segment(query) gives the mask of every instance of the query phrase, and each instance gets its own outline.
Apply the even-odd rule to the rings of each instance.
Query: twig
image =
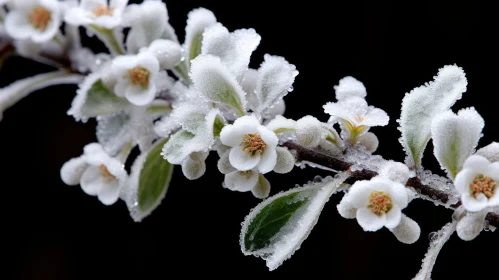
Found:
[[[296,159],[299,161],[307,161],[316,164],[338,171],[347,171],[354,164],[306,148],[294,142],[286,142],[282,145],[296,152]],[[449,200],[449,195],[442,191],[433,188],[422,183],[419,178],[415,177],[409,179],[405,186],[415,189],[414,190],[418,193],[425,196],[430,197],[437,201],[441,202],[441,204],[446,204]],[[359,180],[369,180],[377,175],[377,172],[364,169],[365,170],[352,171],[350,177],[344,182],[351,184]],[[499,215],[494,213],[487,213],[486,220],[490,223],[488,224],[498,228],[499,226]],[[459,203],[450,206],[451,209],[455,209],[461,204]]]

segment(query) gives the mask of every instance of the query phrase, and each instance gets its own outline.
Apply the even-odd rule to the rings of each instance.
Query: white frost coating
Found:
[[[359,144],[365,147],[367,151],[371,152],[372,153],[376,151],[379,145],[379,141],[377,137],[374,133],[370,132],[368,132],[358,137],[358,144]]]
[[[312,116],[306,116],[296,121],[296,130],[295,132],[297,141],[301,144],[307,147],[316,147],[326,138],[327,134],[322,128],[322,123],[316,118]]]
[[[430,246],[427,252],[423,261],[421,269],[418,273],[412,280],[431,280],[431,273],[433,269],[436,259],[439,253],[443,246],[454,232],[456,228],[456,222],[454,221],[447,224],[432,237],[430,241]]]
[[[431,123],[434,117],[440,113],[448,109],[458,100],[462,98],[462,93],[466,91],[467,81],[464,71],[459,67],[455,65],[449,65],[440,69],[433,81],[415,89],[405,95],[403,100],[401,117],[398,121],[400,124],[399,130],[403,133],[400,141],[407,155],[407,163],[411,165],[420,166],[423,152],[431,136]]]
[[[263,199],[268,197],[270,193],[271,187],[270,182],[261,174],[259,174],[258,181],[251,191],[252,193],[256,198]]]
[[[461,239],[466,241],[470,241],[477,237],[484,228],[485,218],[488,212],[487,209],[481,210],[483,211],[473,213],[469,213],[460,220],[457,224],[456,230],[457,234]]]
[[[430,170],[426,170],[424,171],[418,171],[417,176],[421,181],[422,184],[430,186],[432,188],[445,193],[448,195],[449,199],[447,203],[443,203],[439,200],[433,197],[423,196],[425,195],[420,194],[419,197],[431,201],[435,203],[451,209],[451,205],[458,203],[460,200],[460,194],[458,193],[451,180],[432,173]]]
[[[50,72],[19,80],[5,87],[0,89],[0,122],[3,116],[3,112],[7,109],[12,106],[31,93],[40,89],[59,84],[76,84],[81,82],[84,77],[78,74],[74,74],[64,71],[56,71],[54,72]]]
[[[409,168],[404,164],[399,162],[391,161],[392,160],[385,162],[380,168],[379,172],[379,176],[382,176],[405,185],[405,184],[409,178],[414,177],[415,175],[414,171],[409,170]]]
[[[355,96],[363,98],[365,98],[367,94],[366,88],[365,88],[364,84],[353,77],[349,76],[345,77],[339,81],[339,85],[335,86],[334,87],[336,95],[336,98],[338,101],[343,100],[347,98]]]
[[[217,56],[237,78],[238,80],[242,79],[248,67],[248,66],[252,52],[256,49],[260,42],[261,38],[255,31],[254,29],[240,29],[230,33],[221,23],[217,23],[207,28],[206,28],[203,34],[201,54]]]
[[[97,117],[97,122],[96,135],[99,142],[107,153],[112,156],[116,156],[126,143],[131,140],[132,136],[128,125],[130,120],[130,116],[122,112],[117,114],[106,116],[101,116]]]
[[[186,34],[185,39],[184,47],[186,54],[187,66],[189,67],[191,62],[190,60],[195,58],[199,54],[201,50],[201,44],[204,30],[217,22],[215,15],[211,11],[204,8],[193,9],[190,13],[189,11],[188,18],[185,33]]]
[[[190,158],[192,157],[188,157],[181,163],[182,171],[185,177],[190,180],[195,180],[201,177],[205,173],[206,169],[206,165],[204,160],[194,160]]]
[[[280,115],[278,115],[266,125],[269,129],[274,131],[277,134],[289,131],[295,130],[296,128],[296,121],[292,120],[293,119],[288,119]]]
[[[278,101],[288,94],[288,92],[292,91],[292,85],[298,73],[295,66],[286,61],[283,57],[267,55],[264,56],[264,61],[258,70],[258,78],[255,90],[256,95],[259,101],[259,105],[256,111],[262,113],[269,108],[275,106]]]
[[[420,236],[421,230],[417,222],[408,217],[403,214],[399,225],[396,227],[390,230],[395,236],[399,241],[405,244],[412,244],[416,242],[419,238]]]
[[[222,64],[220,58],[209,55],[201,55],[192,61],[190,76],[197,90],[202,93],[205,98],[212,102],[225,104],[234,108],[239,115],[244,115],[246,103],[245,94],[235,77],[226,66]]]
[[[280,266],[284,261],[288,259],[300,248],[302,243],[308,236],[315,225],[324,206],[335,191],[348,176],[346,173],[339,173],[333,178],[329,177],[320,182],[312,182],[301,187],[277,194],[257,205],[244,220],[240,237],[240,243],[242,252],[246,255],[253,255],[264,259],[270,271],[274,270]],[[260,250],[251,252],[245,250],[244,237],[249,225],[255,217],[263,208],[276,199],[297,192],[302,192],[302,195],[298,195],[298,199],[305,199],[308,194],[309,201],[289,219],[288,223],[272,238],[269,246]]]
[[[492,143],[480,149],[476,152],[476,155],[480,155],[486,158],[491,162],[495,162],[499,161],[499,143],[495,142],[492,142]]]
[[[480,138],[482,134],[482,130],[484,126],[484,120],[474,108],[468,108],[459,111],[457,115],[449,110],[437,115],[433,120],[431,126],[431,132],[433,140],[434,149],[434,153],[442,168],[447,171],[450,178],[454,178],[462,168],[465,160],[474,152]]]

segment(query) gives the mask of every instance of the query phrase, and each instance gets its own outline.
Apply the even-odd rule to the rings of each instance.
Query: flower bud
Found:
[[[156,40],[149,45],[148,51],[154,54],[154,55],[158,60],[162,69],[171,69],[175,67],[181,60],[182,55],[181,48],[179,44],[170,40],[162,39],[160,40]]]
[[[349,201],[347,196],[349,195],[347,194],[346,194],[337,206],[338,211],[340,215],[344,218],[348,219],[352,219],[356,218],[357,207],[356,209]]]
[[[377,137],[374,133],[370,132],[368,132],[358,137],[358,144],[359,144],[365,147],[368,152],[372,153],[376,151],[379,145],[379,141]]]
[[[409,169],[405,164],[398,162],[392,161],[388,161],[382,165],[379,171],[379,176],[382,176],[388,178],[393,181],[398,182],[402,184],[405,184],[409,178],[414,176],[414,172],[409,170]]]
[[[492,143],[480,149],[475,153],[478,155],[480,155],[486,158],[491,162],[495,162],[499,161],[499,143],[495,142],[492,142]]]
[[[276,147],[277,157],[277,161],[273,171],[280,174],[284,174],[289,172],[293,169],[295,162],[295,158],[287,148],[281,147]]]
[[[259,176],[257,184],[255,186],[251,191],[256,198],[264,199],[265,198],[269,196],[271,187],[269,181],[261,174],[259,174]]]
[[[297,121],[296,130],[296,138],[299,143],[307,147],[316,147],[325,139],[326,135],[322,128],[321,122],[314,117],[310,116],[306,116]]]
[[[466,241],[470,241],[477,237],[480,233],[484,227],[484,223],[487,212],[486,210],[474,213],[469,213],[460,220],[457,224],[456,230],[458,235],[461,239]]]
[[[71,159],[65,163],[62,167],[60,171],[60,175],[63,182],[68,185],[76,185],[80,184],[80,180],[84,171],[85,171],[87,167],[86,158],[83,156]]]
[[[411,244],[417,241],[419,238],[421,230],[417,222],[416,222],[410,218],[403,214],[402,215],[401,220],[398,226],[390,230],[395,236],[399,241],[405,244]]]
[[[199,178],[204,174],[206,170],[206,166],[204,160],[198,161],[193,160],[189,157],[188,157],[181,163],[182,171],[185,177],[190,180],[195,180]]]
[[[217,166],[219,170],[222,174],[227,174],[236,171],[236,170],[230,163],[229,157],[230,151],[230,149],[228,149],[221,155],[219,161],[217,162]]]

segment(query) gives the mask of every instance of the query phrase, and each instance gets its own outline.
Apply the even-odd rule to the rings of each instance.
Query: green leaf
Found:
[[[220,136],[221,131],[225,125],[225,123],[223,119],[218,114],[215,118],[214,124],[213,127],[213,133],[214,137],[216,137]]]
[[[114,113],[121,110],[127,106],[128,104],[127,100],[117,96],[111,91],[103,84],[102,80],[99,79],[94,83],[88,91],[85,101],[81,109],[81,113],[87,117],[93,117],[107,115]]]
[[[274,270],[293,254],[307,237],[316,223],[321,212],[328,199],[340,185],[347,176],[342,174],[334,178],[329,177],[321,182],[316,182],[275,195],[267,199],[252,210],[243,223],[240,243],[242,251],[246,255],[254,255],[265,259],[270,270]]]
[[[167,143],[168,139],[164,139],[156,142],[149,151],[143,153],[137,158],[132,169],[132,174],[130,179],[129,188],[126,192],[125,199],[129,208],[132,218],[138,222],[147,216],[160,204],[168,189],[173,172],[173,165],[161,157],[161,150],[163,145]]]

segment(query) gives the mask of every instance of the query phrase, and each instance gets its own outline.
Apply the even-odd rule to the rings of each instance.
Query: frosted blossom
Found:
[[[159,63],[155,56],[148,52],[142,52],[137,55],[119,56],[113,61],[112,70],[114,74],[117,78],[117,82],[114,88],[116,95],[127,98],[130,103],[137,105],[145,105],[151,102],[154,98],[156,94],[156,78],[159,72]]]
[[[276,147],[278,143],[278,139],[274,132],[264,126],[260,125],[257,119],[253,116],[243,116],[235,121],[233,125],[228,125],[223,128],[220,135],[220,139],[223,144],[231,147],[229,158],[231,165],[240,171],[245,171],[250,170],[256,167],[260,173],[264,174],[270,171],[275,167],[277,159]]]
[[[454,181],[455,186],[457,190],[461,195],[461,200],[466,210],[473,212],[477,212],[489,207],[499,206],[499,190],[497,183],[499,180],[499,163],[492,163],[482,156],[477,155],[473,155],[467,158],[462,169],[457,175]]]
[[[6,16],[4,24],[7,34],[17,40],[30,39],[38,43],[46,42],[54,37],[58,31],[61,21],[61,9],[59,1],[55,0],[24,0],[12,2],[12,9]]]
[[[368,131],[370,127],[377,126],[384,126],[388,124],[389,118],[385,111],[368,105],[366,101],[362,98],[354,96],[334,103],[330,102],[324,105],[324,111],[331,116],[328,122],[333,123],[340,122],[344,131],[346,132],[348,137],[352,143],[357,143],[358,136]]]
[[[476,152],[476,155],[479,155],[484,157],[488,159],[489,161],[494,162],[499,161],[499,143],[495,142],[492,142],[492,143],[480,149]]]
[[[401,220],[399,224],[399,225],[394,228],[390,229],[390,230],[395,236],[399,241],[405,244],[412,244],[418,240],[420,236],[421,230],[418,224],[413,220],[403,214],[402,215]]]
[[[401,210],[407,206],[408,202],[408,196],[405,187],[401,184],[382,177],[376,177],[368,181],[358,181],[353,184],[348,194],[343,198],[348,200],[351,205],[357,208],[356,217],[358,222],[365,231],[376,231],[380,229],[384,226],[390,229],[399,225],[402,215]]]
[[[357,96],[355,97],[365,98],[367,94],[366,88],[365,88],[364,84],[353,77],[349,76],[348,76],[346,77],[345,77],[339,81],[339,85],[335,86],[334,87],[336,94],[336,99],[339,101],[352,97]]]
[[[88,165],[86,161],[86,156],[81,156],[76,158],[71,159],[65,163],[61,168],[60,173],[61,178],[64,183],[68,185],[76,185],[80,184],[80,181],[84,171],[87,169]]]
[[[292,120],[293,119],[288,119],[280,115],[278,115],[273,119],[266,125],[269,129],[274,131],[277,134],[295,130],[296,128],[296,121]]]
[[[199,152],[195,152],[189,156],[181,163],[182,171],[185,177],[190,180],[195,180],[199,178],[204,174],[206,170],[206,166],[205,161],[206,157],[198,158],[196,158],[196,154],[199,154]]]
[[[175,67],[181,60],[182,55],[181,46],[176,42],[169,40],[162,39],[160,40],[156,40],[149,45],[148,51],[155,55],[159,62],[162,69],[171,69]]]
[[[377,137],[374,133],[370,132],[368,132],[364,134],[359,136],[358,141],[359,144],[365,147],[367,151],[372,153],[376,151],[379,145],[379,141]]]
[[[92,25],[108,29],[115,28],[121,24],[123,12],[129,0],[110,0],[109,6],[107,0],[80,0],[79,6],[71,8],[66,12],[64,19],[69,24],[78,26],[83,25],[85,26]]]
[[[277,159],[276,164],[273,170],[275,172],[281,174],[289,173],[293,168],[295,164],[295,158],[287,148],[283,147],[276,147],[277,155]]]
[[[321,142],[325,140],[327,135],[325,131],[322,128],[322,123],[316,118],[312,116],[306,116],[296,121],[296,132],[295,132],[297,140],[299,143],[307,147],[314,147],[318,146]]]
[[[459,237],[463,240],[468,241],[472,240],[477,237],[484,228],[485,218],[488,212],[485,208],[484,210],[477,212],[472,212],[461,218],[457,224],[456,231]]]
[[[239,171],[239,170],[226,174],[224,181],[225,187],[231,190],[235,191],[246,192],[252,190],[256,185],[258,181],[259,174],[258,170],[255,168],[249,170],[243,171]]]
[[[405,185],[409,178],[413,177],[415,176],[414,171],[409,170],[409,168],[404,164],[399,162],[391,161],[386,161],[386,162],[382,164],[378,172],[380,176],[385,177],[393,181],[398,182]]]

